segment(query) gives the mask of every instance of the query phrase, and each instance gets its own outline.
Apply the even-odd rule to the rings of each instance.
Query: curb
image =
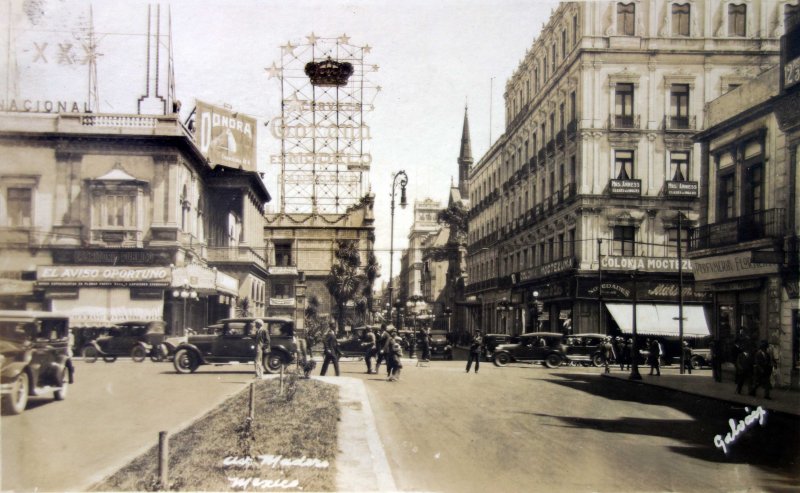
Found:
[[[339,452],[336,459],[337,474],[336,479],[336,490],[349,492],[366,491],[392,492],[397,490],[376,425],[374,415],[362,380],[349,377],[321,377],[317,376],[313,378],[339,387],[340,422],[338,428],[338,436],[337,443]]]
[[[745,402],[727,397],[702,392],[702,389],[695,390],[689,386],[678,388],[664,384],[641,380],[632,380],[609,374],[600,374],[604,378],[627,382],[633,384],[644,385],[705,398],[727,403],[736,406],[752,406],[759,405],[773,413],[783,415],[795,419],[800,418],[800,410],[794,413],[776,409],[769,406],[770,401],[764,402]]]

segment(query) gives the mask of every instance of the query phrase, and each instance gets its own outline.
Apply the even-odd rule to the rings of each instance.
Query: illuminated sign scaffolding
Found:
[[[347,34],[333,38],[318,37],[313,34],[306,37],[307,42],[296,45],[290,42],[281,47],[280,65],[276,62],[266,70],[270,79],[277,78],[281,87],[281,116],[270,121],[270,133],[281,142],[281,154],[271,156],[271,164],[280,165],[281,211],[287,213],[342,213],[348,207],[358,202],[365,193],[365,179],[373,158],[365,147],[372,136],[363,116],[374,108],[372,102],[381,88],[372,84],[367,78],[367,74],[378,70],[378,66],[365,64],[365,56],[372,50],[369,45],[359,46],[352,44]]]

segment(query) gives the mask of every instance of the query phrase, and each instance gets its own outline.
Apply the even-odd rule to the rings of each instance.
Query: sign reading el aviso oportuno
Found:
[[[37,284],[44,286],[74,285],[83,286],[112,286],[116,285],[129,286],[168,286],[171,280],[171,267],[129,267],[107,266],[40,266],[37,270]]]

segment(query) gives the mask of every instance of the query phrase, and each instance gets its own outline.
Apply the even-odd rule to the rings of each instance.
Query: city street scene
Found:
[[[441,0],[156,1],[4,0],[0,3],[0,376],[0,492],[154,491],[513,492],[788,492],[800,489],[800,9],[798,0]]]

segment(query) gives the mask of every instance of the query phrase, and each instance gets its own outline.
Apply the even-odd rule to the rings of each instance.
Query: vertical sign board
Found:
[[[197,101],[195,118],[197,127],[195,139],[201,152],[209,161],[211,165],[223,165],[228,167],[250,171],[257,171],[255,151],[256,139],[256,120],[252,117],[224,108]]]
[[[800,6],[786,5],[785,22],[785,34],[781,39],[781,54],[780,61],[781,75],[780,80],[781,92],[785,92],[794,87],[800,83]]]

